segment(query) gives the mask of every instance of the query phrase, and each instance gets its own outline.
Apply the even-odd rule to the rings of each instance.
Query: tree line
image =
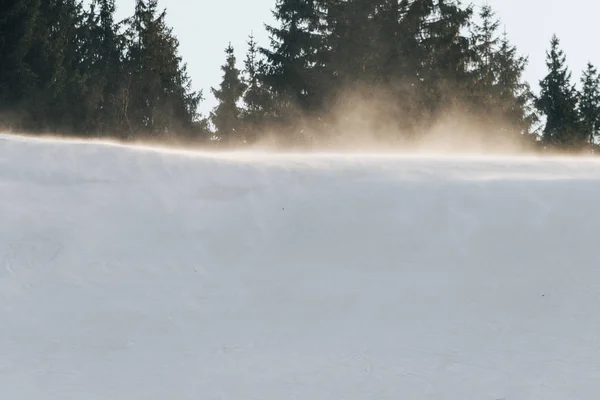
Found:
[[[197,110],[202,94],[192,91],[190,78],[178,52],[178,40],[165,22],[166,11],[159,10],[157,0],[136,1],[134,15],[123,21],[115,21],[115,0],[93,0],[86,5],[82,0],[7,0],[0,3],[0,120],[5,129],[38,133],[70,134],[94,137],[114,137],[122,139],[165,137],[184,134],[192,135],[203,130]]]
[[[55,133],[129,140],[178,140],[202,145],[243,146],[269,141],[281,146],[308,147],[333,146],[370,141],[401,146],[417,142],[428,132],[446,123],[461,121],[445,140],[460,140],[452,134],[468,128],[490,147],[505,142],[516,142],[538,148],[567,150],[594,149],[600,133],[600,78],[595,66],[589,63],[577,90],[558,38],[554,36],[546,53],[548,74],[539,81],[539,96],[522,77],[529,60],[519,54],[490,6],[477,7],[454,0],[276,0],[273,12],[275,24],[265,25],[271,41],[262,47],[251,34],[241,69],[232,46],[226,47],[220,85],[210,89],[218,103],[207,117],[197,113],[204,93],[192,90],[192,83],[178,50],[179,42],[165,20],[166,11],[159,8],[158,0],[136,0],[132,17],[115,22],[115,0],[6,0],[0,6],[0,123],[5,129],[35,133]]]

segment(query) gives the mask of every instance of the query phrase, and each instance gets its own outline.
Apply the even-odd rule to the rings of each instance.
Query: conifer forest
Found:
[[[175,30],[166,23],[166,12],[158,0],[137,0],[129,18],[116,21],[114,0],[4,0],[0,5],[0,131],[60,135],[128,141],[157,141],[215,148],[242,148],[264,143],[293,148],[352,148],[374,143],[390,148],[407,148],[432,132],[444,131],[441,141],[459,146],[470,136],[484,147],[494,148],[510,143],[538,150],[594,152],[600,133],[600,79],[596,67],[589,63],[580,81],[574,81],[558,37],[549,38],[545,51],[547,70],[533,88],[522,76],[529,60],[511,43],[499,17],[490,6],[475,6],[455,0],[273,0],[274,23],[266,26],[271,41],[259,44],[249,31],[246,49],[234,49],[231,45],[224,49],[221,71],[222,81],[214,87],[195,92],[180,49]],[[199,113],[198,108],[210,90],[217,104],[207,116]],[[246,53],[243,61],[235,58],[238,51]]]

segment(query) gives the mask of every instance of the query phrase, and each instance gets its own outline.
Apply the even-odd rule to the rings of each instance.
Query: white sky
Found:
[[[167,9],[167,18],[180,42],[180,53],[186,62],[196,90],[203,89],[205,100],[201,106],[201,113],[206,114],[216,104],[209,88],[219,84],[221,77],[220,67],[225,58],[224,49],[230,41],[235,47],[240,69],[243,65],[247,36],[253,31],[260,45],[268,46],[268,39],[263,23],[273,23],[271,11],[275,4],[275,0],[161,0],[160,6]],[[574,78],[578,82],[581,71],[589,60],[600,68],[600,49],[597,45],[597,16],[600,9],[600,4],[594,0],[486,0],[473,0],[474,4],[480,5],[486,2],[492,6],[506,27],[510,40],[517,46],[520,53],[529,57],[529,64],[525,77],[537,93],[538,81],[546,74],[545,55],[553,32],[558,35]],[[132,14],[135,0],[117,0],[119,19]]]

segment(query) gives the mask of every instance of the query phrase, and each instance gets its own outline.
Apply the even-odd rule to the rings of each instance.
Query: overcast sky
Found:
[[[200,109],[205,115],[215,104],[209,87],[218,85],[221,77],[220,67],[224,60],[224,49],[230,41],[235,48],[240,68],[245,54],[247,37],[253,31],[260,45],[268,46],[268,37],[264,29],[264,22],[273,23],[272,10],[276,0],[161,0],[160,5],[167,10],[167,18],[180,42],[180,52],[187,64],[196,90],[203,89],[205,99]],[[575,79],[579,79],[581,71],[589,60],[600,67],[600,48],[597,43],[597,20],[600,4],[595,0],[473,0],[474,5],[490,4],[506,27],[510,40],[517,46],[520,53],[529,57],[529,64],[525,77],[537,92],[539,80],[546,74],[545,55],[553,32],[558,35]],[[132,14],[135,0],[117,0],[119,19]]]

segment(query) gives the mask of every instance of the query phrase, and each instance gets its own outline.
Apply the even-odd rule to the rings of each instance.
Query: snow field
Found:
[[[491,399],[595,399],[600,391],[600,211],[600,163],[591,160],[512,158],[406,157],[354,155],[286,156],[183,154],[100,144],[25,139],[0,135],[0,393],[6,399],[161,399],[193,400],[204,399],[325,400],[342,399]]]

